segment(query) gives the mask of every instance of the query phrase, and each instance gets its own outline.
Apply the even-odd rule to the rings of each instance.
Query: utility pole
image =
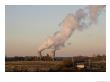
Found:
[[[89,70],[91,70],[91,62],[90,57],[88,61],[89,63]]]
[[[72,56],[72,61],[74,67],[74,60]]]

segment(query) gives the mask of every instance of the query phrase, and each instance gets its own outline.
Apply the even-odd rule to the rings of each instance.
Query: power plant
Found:
[[[43,51],[47,49],[51,49],[47,54],[47,55],[52,56],[53,61],[55,57],[55,51],[58,50],[59,50],[63,47],[65,47],[66,43],[67,40],[71,37],[72,33],[76,30],[83,29],[87,27],[89,27],[97,21],[98,14],[99,16],[102,10],[105,6],[103,5],[90,5],[92,6],[88,6],[84,8],[80,9],[79,8],[76,12],[72,13],[69,13],[60,24],[61,29],[53,34],[52,36],[48,37],[48,39],[43,42],[45,43],[41,43],[43,44],[38,48],[38,53],[41,59],[43,54],[42,55],[42,51]]]

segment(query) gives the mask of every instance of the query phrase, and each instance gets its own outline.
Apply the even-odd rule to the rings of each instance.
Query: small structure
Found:
[[[82,63],[77,63],[76,67],[79,69],[81,69],[85,68],[85,65]]]

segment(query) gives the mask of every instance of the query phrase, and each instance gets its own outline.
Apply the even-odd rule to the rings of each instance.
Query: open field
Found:
[[[6,70],[8,67],[8,70],[7,71],[11,69],[13,70],[11,71],[15,70],[13,71],[49,71],[52,67],[56,66],[62,62],[51,62],[37,61],[17,61],[15,62],[6,62]]]
[[[54,71],[58,71],[58,69],[60,69],[61,64],[62,66],[62,61],[54,61],[56,62],[48,61],[13,61],[11,62],[6,62],[6,71],[49,71],[53,70]]]
[[[70,59],[68,60],[52,61],[6,61],[5,64],[5,71],[8,72],[106,72],[106,62],[105,60],[101,60],[95,61],[91,60],[91,62],[85,61],[87,62],[79,61],[81,62],[77,61],[71,61]],[[77,67],[79,66],[77,65],[82,66],[84,66],[84,68]]]

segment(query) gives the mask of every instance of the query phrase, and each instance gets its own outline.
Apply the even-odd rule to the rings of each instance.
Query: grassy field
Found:
[[[87,65],[86,68],[82,69],[77,69],[76,66],[75,67],[71,61],[6,61],[5,64],[5,71],[8,72],[105,72],[106,70],[106,65],[105,61],[93,62],[91,63],[90,68],[87,68]]]
[[[51,61],[12,61],[10,62],[6,62],[6,70],[4,71],[15,71],[15,72],[19,71],[23,72],[24,70],[24,72],[28,71],[32,72],[33,71],[39,71],[37,72],[44,71],[42,72],[49,71],[58,71],[60,69],[60,65],[61,67],[63,62],[61,61],[53,61],[55,62]]]

